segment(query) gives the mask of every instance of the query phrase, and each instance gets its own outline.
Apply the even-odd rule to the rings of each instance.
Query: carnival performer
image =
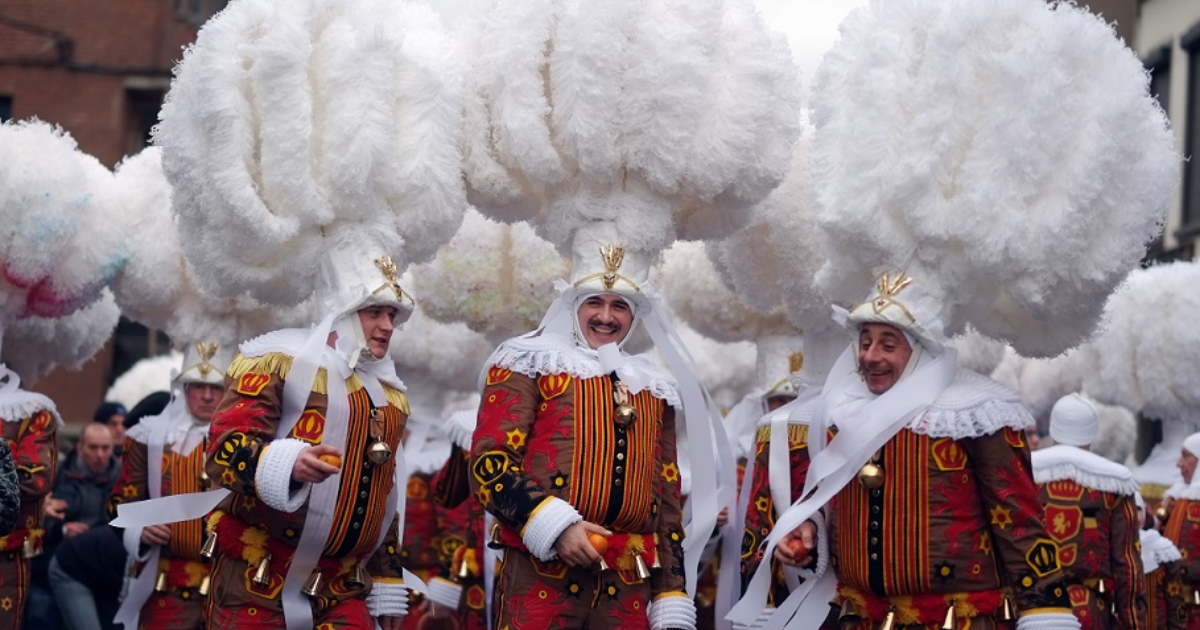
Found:
[[[1034,478],[1038,485],[1047,536],[1059,546],[1059,556],[1073,611],[1084,630],[1115,628],[1138,630],[1144,628],[1147,608],[1145,574],[1141,562],[1140,535],[1141,511],[1136,504],[1138,485],[1128,468],[1088,451],[1100,431],[1096,408],[1079,394],[1071,394],[1055,402],[1050,415],[1050,435],[1057,445],[1033,452],[1032,458]]]
[[[217,406],[225,392],[225,372],[233,355],[233,348],[202,341],[185,349],[183,367],[174,378],[175,398],[162,414],[144,419],[127,433],[121,472],[108,503],[109,518],[116,518],[118,506],[157,497],[208,491],[209,478],[204,469],[209,426]],[[203,519],[196,519],[132,529],[127,537],[127,546],[142,565],[139,576],[131,576],[131,585],[117,617],[118,621],[136,628],[171,630],[199,630],[203,628],[206,597],[210,591],[209,568],[201,552],[205,534]]]
[[[1164,500],[1167,517],[1161,534],[1180,550],[1182,557],[1179,562],[1184,591],[1183,604],[1187,609],[1173,613],[1186,618],[1187,629],[1194,630],[1200,626],[1200,553],[1193,554],[1192,550],[1200,549],[1200,484],[1196,484],[1197,455],[1200,451],[1200,433],[1193,433],[1184,440],[1178,464],[1184,484]]]
[[[1182,556],[1180,551],[1172,542],[1161,535],[1156,529],[1141,529],[1140,535],[1143,566],[1146,576],[1146,593],[1147,607],[1145,628],[1156,630],[1184,630],[1187,626],[1187,613],[1181,563]]]
[[[818,206],[818,239],[829,256],[815,279],[832,303],[855,305],[834,313],[851,335],[851,343],[831,370],[809,430],[810,463],[800,500],[780,514],[763,550],[783,562],[814,571],[783,601],[763,627],[816,627],[835,595],[847,625],[996,628],[1014,619],[1019,630],[1077,629],[1060,566],[1060,546],[1045,533],[1024,430],[1034,422],[1014,391],[960,366],[950,340],[972,329],[1027,356],[1054,357],[1076,347],[1095,331],[1106,300],[1135,266],[1159,228],[1178,169],[1178,156],[1164,115],[1146,89],[1144,69],[1107,23],[1082,8],[1024,0],[982,5],[968,0],[878,0],[849,14],[817,73],[813,93],[812,194]],[[1035,93],[1070,99],[1073,113],[1051,121],[1002,106]],[[771,582],[764,562],[729,618],[747,624],[761,614]],[[1076,225],[1098,211],[1126,228],[1097,234]],[[1088,81],[1063,81],[1045,67],[1089,67]],[[858,78],[867,69],[890,87],[883,93]],[[1120,139],[1096,131],[1092,119],[1123,130]],[[1054,241],[1029,237],[1035,219],[1040,233],[1057,235]],[[1052,57],[1036,52],[1049,42],[1062,54]],[[1025,178],[1031,161],[1045,177]],[[1091,165],[1086,169],[1062,168],[1064,161]],[[825,426],[838,431],[825,445]]]
[[[478,501],[498,520],[498,539],[507,548],[497,580],[496,626],[527,629],[562,627],[695,628],[695,607],[685,590],[680,476],[675,444],[675,414],[680,401],[673,379],[644,356],[631,356],[620,349],[639,317],[649,317],[652,303],[638,294],[649,269],[645,257],[631,257],[614,241],[614,227],[603,223],[576,232],[571,286],[556,305],[570,327],[562,333],[541,330],[502,343],[489,361],[472,448],[471,487]]]
[[[445,573],[429,582],[429,598],[436,604],[453,610],[458,630],[484,630],[489,627],[487,587],[485,583],[486,565],[491,555],[486,548],[485,511],[471,493],[469,480],[471,445],[477,414],[476,410],[454,412],[447,421],[447,432],[452,444],[451,454],[432,482],[435,500],[445,510],[446,526],[440,549],[445,561]]]

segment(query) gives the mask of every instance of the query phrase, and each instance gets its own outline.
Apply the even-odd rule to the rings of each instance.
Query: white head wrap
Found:
[[[1080,447],[1087,446],[1095,442],[1099,429],[1098,415],[1094,406],[1088,401],[1078,394],[1074,393],[1063,397],[1054,406],[1051,412],[1050,425],[1050,436],[1056,443]]]

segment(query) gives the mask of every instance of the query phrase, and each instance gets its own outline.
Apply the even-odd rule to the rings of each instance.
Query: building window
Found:
[[[1185,137],[1185,156],[1195,156],[1200,150],[1200,24],[1196,24],[1180,38],[1181,47],[1188,53],[1187,94]],[[1179,235],[1185,237],[1200,231],[1200,166],[1194,158],[1185,163],[1184,171],[1182,220]]]
[[[227,4],[229,0],[174,0],[174,11],[176,19],[185,21],[195,27],[199,27],[216,13],[223,9]]]
[[[149,89],[126,89],[126,124],[125,155],[135,155],[139,153],[150,144],[150,137],[153,126],[157,123],[157,117],[165,96],[164,91]]]
[[[110,373],[110,381],[106,385],[111,386],[114,380],[142,359],[168,353],[170,349],[170,342],[164,333],[150,330],[137,322],[121,317],[114,335],[113,368]]]
[[[6,121],[12,119],[12,109],[13,101],[12,96],[0,95],[0,122]]]

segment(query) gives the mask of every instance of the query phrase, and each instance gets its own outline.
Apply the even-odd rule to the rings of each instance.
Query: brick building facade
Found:
[[[81,150],[97,157],[103,163],[112,168],[125,156],[139,152],[145,145],[170,81],[171,70],[186,44],[194,41],[199,24],[225,5],[225,0],[112,0],[83,2],[79,0],[0,0],[0,119],[22,119],[35,117],[61,126],[75,138]],[[42,379],[34,388],[52,397],[72,429],[87,421],[103,396],[114,374],[133,360],[156,350],[153,338],[142,328],[124,321],[113,341],[79,373],[61,370]]]

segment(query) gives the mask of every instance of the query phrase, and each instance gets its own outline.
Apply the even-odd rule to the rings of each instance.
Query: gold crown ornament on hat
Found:
[[[183,367],[176,378],[180,382],[186,383],[193,382],[220,385],[224,383],[225,372],[232,361],[236,345],[232,343],[223,343],[215,341],[198,341],[184,348],[184,356]]]
[[[844,316],[843,324],[857,334],[862,325],[870,323],[888,324],[911,334],[927,348],[939,354],[946,342],[942,330],[944,322],[937,321],[937,304],[929,293],[930,287],[921,285],[911,276],[901,271],[893,274],[885,272],[877,279],[872,296],[847,311],[840,311]],[[899,297],[903,291],[903,300]]]
[[[392,258],[385,254],[374,259],[374,263],[386,280],[385,284],[381,285],[371,293],[376,294],[387,289],[391,289],[398,300],[403,301],[405,294],[400,285],[398,279],[398,270],[396,265]]]
[[[600,256],[605,268],[603,272],[593,273],[577,280],[573,285],[578,288],[590,280],[599,278],[605,291],[611,291],[619,280],[628,283],[636,291],[640,290],[638,283],[631,279],[619,273],[625,256],[625,249],[621,244],[611,243],[599,247]]]

